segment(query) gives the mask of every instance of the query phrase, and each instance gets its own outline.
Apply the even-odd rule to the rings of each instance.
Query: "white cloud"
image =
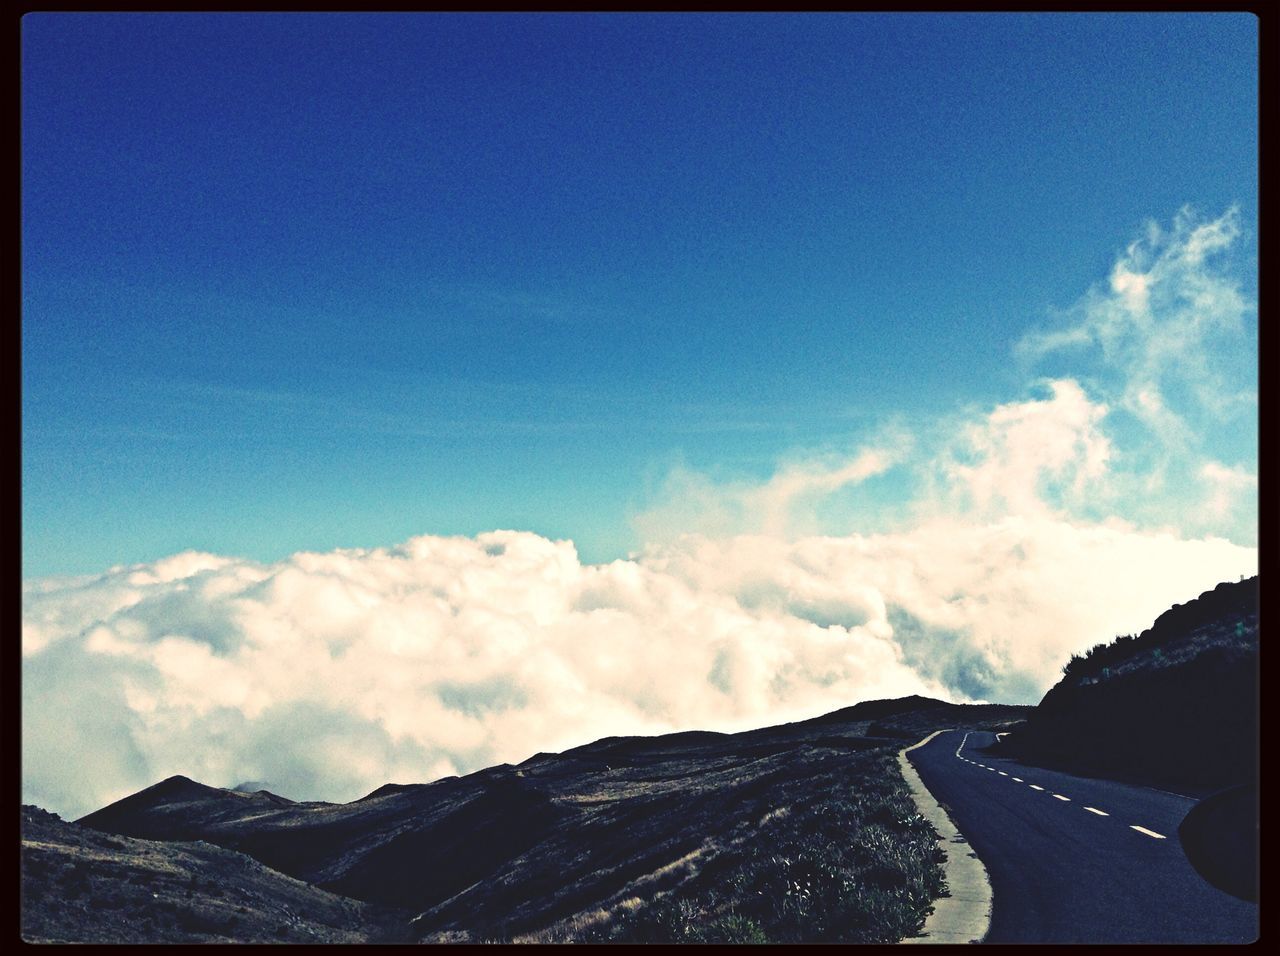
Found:
[[[1050,399],[1002,404],[980,420],[970,422],[963,427],[960,441],[942,452],[941,465],[953,489],[963,491],[969,503],[980,514],[1038,515],[1051,511],[1050,499],[1079,500],[1089,485],[1104,475],[1112,446],[1099,427],[1108,407],[1091,402],[1076,382],[1066,379],[1049,383]]]
[[[1112,291],[1121,295],[1124,307],[1132,314],[1146,314],[1149,310],[1149,277],[1145,274],[1132,272],[1122,263],[1118,263],[1112,273],[1110,282]]]
[[[1171,603],[1255,567],[1255,552],[1219,540],[1198,542],[1039,518],[986,524],[942,519],[899,534],[787,540],[774,536],[686,537],[628,561],[582,566],[571,545],[526,533],[495,532],[472,539],[421,537],[391,548],[299,554],[271,566],[207,556],[164,562],[115,570],[88,583],[45,581],[27,587],[25,615],[45,638],[24,660],[23,797],[75,816],[177,772],[225,786],[255,778],[292,797],[350,800],[390,780],[423,781],[610,735],[694,728],[737,729],[821,713],[859,700],[921,693],[945,697],[1035,700],[1070,652],[1117,632],[1140,628]]]
[[[424,780],[618,733],[656,732],[689,727],[742,727],[834,708],[860,698],[943,691],[902,663],[878,613],[861,625],[822,625],[765,607],[745,608],[731,596],[699,592],[687,582],[636,561],[584,567],[570,544],[517,532],[495,532],[472,539],[421,537],[394,548],[297,555],[272,566],[225,559],[190,560],[184,577],[173,560],[116,570],[88,583],[45,581],[27,588],[25,616],[42,641],[30,648],[24,664],[24,785],[30,798],[76,814],[179,771],[221,785],[258,778],[292,796],[347,800],[390,780]],[[96,752],[90,774],[80,754],[87,748]]]
[[[1016,349],[1025,360],[1036,363],[1065,353],[1076,360],[1089,346],[1096,346],[1102,357],[1099,385],[1108,401],[1137,418],[1169,453],[1187,453],[1207,423],[1252,411],[1252,389],[1237,386],[1242,348],[1250,348],[1246,319],[1256,315],[1256,304],[1247,299],[1225,256],[1242,234],[1239,210],[1233,206],[1217,219],[1202,223],[1188,207],[1180,211],[1168,230],[1150,221],[1144,237],[1132,243],[1115,263],[1107,287],[1095,287],[1068,311],[1066,327],[1028,333]]]
[[[1139,631],[1168,606],[1257,568],[1257,550],[1247,545],[1256,508],[1256,477],[1240,457],[1233,466],[1198,450],[1206,426],[1249,405],[1213,398],[1243,314],[1251,307],[1213,263],[1240,233],[1233,211],[1207,225],[1180,214],[1170,233],[1153,225],[1074,311],[1073,325],[1024,339],[1022,354],[1043,360],[1094,346],[1104,354],[1103,373],[1042,379],[1044,392],[905,432],[890,429],[851,454],[795,456],[762,481],[718,481],[688,468],[672,470],[653,505],[634,519],[646,547],[630,560],[583,566],[571,543],[508,530],[468,538],[418,537],[393,547],[301,553],[272,565],[192,552],[95,576],[26,582],[23,618],[23,798],[74,817],[177,772],[223,786],[256,779],[294,798],[350,800],[388,781],[424,781],[607,736],[699,728],[733,730],[815,715],[862,700],[909,694],[1034,703],[1070,655],[1118,633]],[[824,535],[825,507],[842,496],[859,502],[860,533]],[[876,487],[903,488],[891,519],[866,512]],[[1115,424],[1124,415],[1141,424],[1140,441]]]
[[[1211,519],[1220,522],[1230,517],[1236,509],[1242,496],[1251,493],[1256,494],[1257,484],[1257,476],[1243,467],[1227,467],[1216,461],[1207,461],[1200,469],[1199,476],[1210,488],[1208,496],[1204,503],[1205,510]]]
[[[644,542],[670,541],[691,532],[719,535],[761,533],[785,538],[817,531],[820,524],[815,507],[837,492],[887,472],[905,459],[911,439],[900,430],[887,430],[881,440],[848,456],[829,454],[798,458],[780,466],[771,477],[759,483],[743,480],[718,482],[685,466],[673,467],[667,474],[655,501],[631,520]]]
[[[1255,448],[1256,409],[1257,305],[1243,293],[1238,247],[1244,233],[1239,210],[1233,207],[1216,219],[1203,221],[1185,207],[1167,228],[1151,221],[1143,236],[1129,245],[1113,266],[1107,286],[1095,286],[1071,308],[1056,328],[1028,333],[1018,345],[1017,352],[1033,366],[1074,365],[1073,375],[1086,383],[1093,402],[1111,409],[1100,427],[1111,445],[1106,479],[1093,485],[1093,509],[1080,510],[1095,519],[1117,511],[1147,527],[1176,527],[1184,534],[1221,534],[1246,544],[1256,540],[1256,486],[1220,471],[1224,455],[1240,461],[1245,475]]]
[[[822,623],[858,624],[878,633],[891,634],[907,662],[923,678],[943,682],[955,696],[1009,700],[1039,699],[1071,652],[1119,633],[1140,630],[1171,604],[1256,568],[1256,552],[1219,539],[1187,542],[1167,533],[1142,533],[1118,523],[1085,526],[1042,515],[1030,518],[1008,517],[992,523],[940,517],[899,533],[783,541],[758,536],[719,540],[691,536],[676,547],[645,555],[645,560],[706,592],[732,595],[739,603]]]

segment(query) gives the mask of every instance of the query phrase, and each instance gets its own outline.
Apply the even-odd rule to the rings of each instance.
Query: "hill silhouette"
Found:
[[[1259,670],[1258,577],[1223,583],[1194,600],[1169,608],[1142,634],[1122,636],[1068,662],[1062,680],[1049,691],[1024,723],[1005,736],[997,749],[1022,760],[1079,773],[1143,783],[1202,798],[1181,823],[1178,833],[1188,859],[1205,879],[1222,890],[1252,902],[1258,899],[1259,831],[1258,796],[1260,697]]]
[[[1222,584],[1191,601],[1170,608],[1139,636],[1122,636],[1069,661],[1063,675],[1021,726],[1003,740],[1002,748],[1024,760],[1049,764],[1078,772],[1135,780],[1198,795],[1257,781],[1259,688],[1258,577]]]
[[[1025,717],[1028,707],[955,705],[919,697],[862,703],[815,719],[740,733],[687,732],[655,737],[609,737],[566,751],[424,784],[389,783],[350,803],[296,802],[262,791],[225,790],[175,776],[81,818],[80,828],[185,846],[203,840],[326,892],[404,914],[405,937],[423,941],[543,940],[895,941],[916,931],[941,888],[934,834],[912,805],[895,763],[903,738],[947,726],[1006,723]]]
[[[213,942],[302,942],[319,943],[392,942],[404,939],[409,914],[342,897],[281,874],[244,855],[205,843],[152,841],[111,835],[66,821],[34,806],[22,806],[22,937],[29,942],[168,943]],[[170,795],[183,788],[190,797],[200,785],[179,777],[166,783]]]

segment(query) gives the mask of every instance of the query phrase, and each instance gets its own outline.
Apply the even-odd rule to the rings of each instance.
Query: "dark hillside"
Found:
[[[300,942],[323,943],[380,942],[402,938],[407,915],[329,893],[270,869],[244,855],[204,843],[159,842],[115,836],[65,821],[36,807],[22,807],[22,938],[29,942],[168,943],[227,942]]]
[[[1029,762],[1040,762],[1074,771],[1139,781],[1191,793],[1203,793],[1256,780],[1258,744],[1258,578],[1218,585],[1215,589],[1159,615],[1152,627],[1136,637],[1123,636],[1067,663],[1063,679],[1048,692],[1025,724],[1003,740],[1002,748]]]
[[[167,840],[201,840],[242,853],[299,880],[350,898],[408,910],[413,938],[434,941],[530,940],[890,941],[915,933],[940,889],[934,836],[912,805],[894,759],[903,742],[942,727],[1000,724],[1023,717],[1029,708],[955,705],[923,698],[864,703],[824,717],[736,734],[692,732],[655,737],[610,737],[567,751],[422,785],[388,784],[349,804],[293,803],[268,794],[219,790],[177,776],[91,814],[79,822],[102,831]]]

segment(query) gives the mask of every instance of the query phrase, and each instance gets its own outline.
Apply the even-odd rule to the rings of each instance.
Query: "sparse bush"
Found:
[[[760,925],[752,919],[735,914],[731,914],[709,924],[702,933],[700,941],[710,943],[765,943],[769,941]]]
[[[807,793],[840,794],[796,803],[788,814],[769,814],[750,838],[720,853],[678,889],[636,908],[617,912],[611,927],[593,938],[622,942],[893,942],[917,933],[942,888],[941,853],[931,826],[916,811],[898,771],[891,749],[860,755],[861,767],[828,782],[811,782]]]

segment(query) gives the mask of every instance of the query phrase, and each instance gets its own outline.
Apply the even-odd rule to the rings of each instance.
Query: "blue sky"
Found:
[[[179,772],[219,787],[254,780],[295,799],[352,800],[387,782],[421,782],[615,735],[758,727],[904,694],[1035,704],[1073,655],[1257,567],[1257,20],[1247,15],[147,15],[38,13],[22,19],[22,231],[23,799],[73,817]]]
[[[1167,226],[1186,204],[1209,222],[1234,206],[1241,226],[1230,269],[1246,295],[1253,295],[1257,178],[1256,20],[1246,15],[743,15],[739,16],[149,15],[29,14],[23,22],[23,576],[91,572],[193,548],[269,560],[304,549],[388,544],[418,533],[469,534],[507,527],[573,540],[585,561],[608,561],[644,544],[635,526],[674,469],[692,469],[719,481],[763,481],[794,456],[848,453],[893,423],[911,432],[962,409],[1026,398],[1036,374],[1102,375],[1097,354],[1060,355],[1061,373],[1015,359],[1018,342],[1073,309],[1152,219]],[[1204,432],[1199,449],[1225,465],[1251,467],[1257,435],[1244,421]],[[872,528],[915,487],[907,475],[866,487],[860,524]],[[1237,359],[1232,379],[1256,377],[1249,336],[1222,345]]]

